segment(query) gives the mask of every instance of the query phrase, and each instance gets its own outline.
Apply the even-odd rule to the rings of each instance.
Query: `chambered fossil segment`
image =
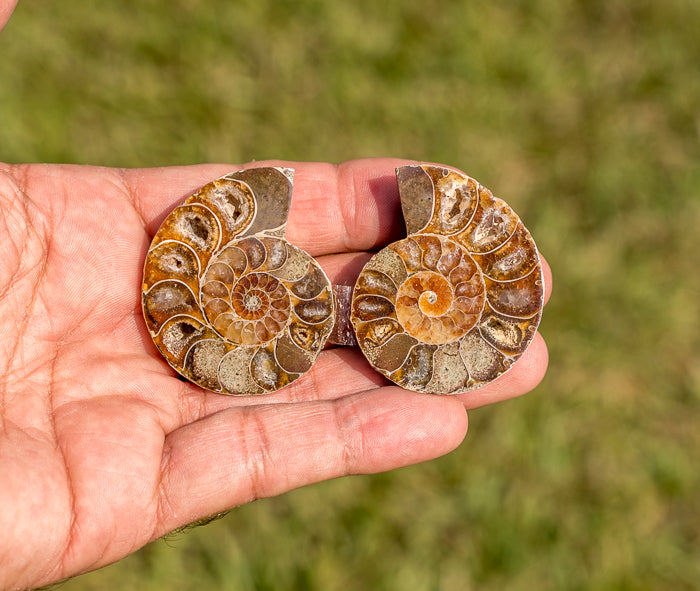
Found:
[[[473,179],[459,172],[441,166],[407,166],[397,169],[397,178],[408,237],[386,247],[370,259],[357,280],[353,295],[351,318],[359,345],[373,367],[402,387],[421,392],[453,394],[481,387],[506,372],[529,345],[539,324],[544,296],[541,264],[535,244],[530,234],[510,207]]]
[[[154,237],[146,258],[142,289],[142,307],[149,331],[158,349],[170,365],[183,376],[206,389],[227,394],[254,395],[272,392],[294,381],[310,368],[327,340],[334,323],[334,298],[329,281],[314,259],[283,239],[291,197],[293,174],[291,169],[265,167],[231,173],[204,186],[171,212]]]

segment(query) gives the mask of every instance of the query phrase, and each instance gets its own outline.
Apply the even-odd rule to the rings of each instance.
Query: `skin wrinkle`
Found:
[[[25,362],[23,350],[21,346],[22,340],[22,336],[27,334],[32,311],[36,303],[38,291],[37,287],[45,276],[47,256],[43,256],[37,265],[40,267],[37,273],[38,277],[33,282],[35,286],[30,292],[30,299],[24,307],[22,315],[18,326],[15,331],[17,337],[7,359],[5,374],[9,377],[4,384],[3,407],[3,415],[8,412],[7,405],[7,388],[12,379],[13,367],[19,367],[26,368],[29,364]],[[42,362],[30,373],[22,376],[21,380],[26,381],[34,372],[39,372],[46,367],[46,362]],[[44,407],[45,417],[49,422],[52,410],[50,400]],[[51,355],[50,363],[54,362],[57,354],[55,350]],[[46,389],[51,382],[41,381],[46,384]],[[45,248],[48,248],[48,241],[45,241]]]
[[[40,291],[39,287],[46,276],[47,266],[51,251],[51,238],[48,234],[49,230],[45,227],[43,234],[44,236],[36,236],[41,244],[42,255],[37,262],[30,266],[27,270],[24,276],[29,276],[36,269],[36,277],[32,279],[33,286],[30,290],[30,294],[29,299],[24,307],[20,328],[17,332],[18,335],[22,335],[27,334],[27,328],[31,314],[36,304]],[[27,224],[27,228],[35,229],[36,225],[29,219],[31,214],[25,205]],[[29,240],[25,239],[24,249],[20,256],[23,256]],[[19,345],[19,337],[17,343]]]
[[[7,430],[7,421],[6,414],[7,410],[6,399],[6,385],[3,379],[0,383],[0,435],[4,435]]]
[[[246,456],[242,463],[246,467],[245,471],[250,475],[252,497],[250,501],[270,497],[274,492],[268,493],[268,482],[274,482],[276,478],[270,477],[276,473],[276,468],[271,451],[272,440],[269,436],[267,427],[261,413],[256,412],[246,409],[243,414],[242,429],[243,433],[241,439],[246,442],[243,451]],[[258,442],[253,449],[255,453],[251,453],[250,439],[248,434],[252,429],[253,435],[252,440]]]
[[[56,368],[56,364],[59,354],[57,349],[52,356],[50,363],[50,378],[46,388],[46,400],[45,411],[48,417],[48,423],[51,427],[52,431],[52,436],[58,448],[60,449],[58,434],[58,431],[56,427],[56,417],[55,410],[57,406],[54,399],[54,390],[50,385],[56,383],[55,378]],[[66,465],[65,460],[65,456],[61,450],[64,461],[64,466]],[[70,477],[66,474],[67,479]]]
[[[0,205],[0,210],[3,214],[2,217],[4,228],[4,234],[9,237],[10,242],[12,242],[17,260],[13,268],[10,272],[6,285],[3,286],[0,292],[0,299],[4,299],[16,282],[21,265],[22,254],[25,250],[28,238],[27,237],[28,232],[22,232],[22,244],[18,247],[14,240],[7,223],[7,216],[4,215],[4,209]]]
[[[366,209],[360,208],[356,200],[349,200],[352,206],[353,210],[351,213],[351,220],[352,226],[346,225],[346,233],[349,237],[351,234],[350,227],[355,227],[361,226],[359,216],[364,217],[364,223],[366,223],[366,219],[367,213]],[[353,174],[353,190],[355,194],[361,194],[362,192],[360,184],[366,182],[362,179],[358,178],[358,174]],[[376,212],[378,206],[376,202],[377,196],[371,191],[372,195],[372,204]],[[375,244],[367,245],[362,244],[362,248],[372,249],[376,246]]]
[[[334,165],[335,179],[336,179],[334,199],[343,228],[343,251],[347,252],[351,250],[350,239],[350,235],[348,221],[345,210],[344,203],[354,200],[346,200],[342,199],[343,168],[342,165]],[[353,174],[353,190],[355,190],[355,180]]]
[[[186,424],[196,422],[222,409],[215,409],[211,403],[216,401],[215,394],[205,392],[203,396],[201,392],[193,391],[194,387],[188,383],[180,382],[181,386],[177,396],[179,401],[178,410],[180,417],[180,424]]]
[[[310,387],[312,391],[322,391],[321,384],[318,376],[319,372],[314,370],[313,366],[312,368],[306,375],[309,377],[306,379],[311,381]],[[300,394],[300,385],[296,380],[292,385],[294,389],[295,394],[299,396],[295,396],[293,400],[297,400],[300,401],[304,399],[303,395]]]
[[[156,512],[151,536],[151,540],[155,539],[163,534],[158,531],[158,523],[167,523],[168,520],[178,516],[175,505],[170,498],[170,491],[174,490],[172,482],[176,466],[173,460],[174,456],[172,450],[171,437],[167,435],[163,439],[161,466],[158,480],[154,489]]]
[[[34,313],[33,316],[43,317],[49,326],[49,330],[44,333],[43,343],[54,343],[58,348],[64,343],[66,333],[59,334],[54,323],[55,319],[52,314],[44,313]],[[47,312],[50,308],[50,300],[46,299],[43,290],[37,289],[35,291],[36,295],[33,299],[32,305],[37,301],[42,307],[44,312]],[[45,262],[42,269],[42,275],[46,273],[47,263]],[[50,245],[47,249],[47,254],[46,259],[48,260],[50,254],[48,251]],[[34,308],[34,304],[30,307]]]
[[[22,247],[18,249],[8,228],[7,223],[7,216],[4,214],[5,208],[0,206],[0,213],[2,216],[5,234],[9,236],[15,247],[17,254],[17,263],[11,273],[6,286],[4,286],[0,295],[0,299],[4,299],[7,294],[14,284],[16,276],[20,266],[20,258],[19,253],[23,252],[26,241],[26,232],[21,233],[24,239]],[[7,392],[5,379],[0,382],[0,427],[4,432],[7,427],[5,420],[6,405],[6,396]],[[12,348],[14,352],[18,345],[18,339],[16,339]]]
[[[301,380],[297,380],[288,386],[290,394],[286,402],[303,402],[308,400],[308,392],[319,392],[324,389],[324,385],[320,380],[321,373],[320,366],[323,362],[320,357],[316,364],[305,374]],[[279,401],[271,401],[275,403]]]
[[[178,432],[174,431],[173,433],[166,435],[163,441],[161,467],[158,482],[154,489],[157,497],[156,504],[157,516],[154,522],[152,540],[165,535],[170,531],[179,529],[183,525],[178,525],[167,531],[159,531],[157,524],[171,522],[174,518],[183,513],[177,509],[183,505],[171,500],[171,492],[177,491],[183,487],[177,482],[187,470],[180,467],[179,453],[175,453],[179,446],[179,442],[174,442],[177,447],[173,447],[172,436],[178,437]],[[253,474],[249,467],[252,463],[249,459],[250,453],[248,447],[248,440],[246,426],[247,421],[244,416],[243,420],[237,421],[237,432],[241,434],[236,439],[239,447],[237,451],[242,460],[235,463],[246,467],[244,473]],[[259,497],[252,497],[239,500],[236,504],[242,504]],[[197,520],[198,516],[190,516],[185,518],[188,523]],[[195,425],[199,419],[191,418],[187,425]],[[205,420],[212,415],[207,414],[200,420]],[[226,408],[218,412],[227,412]],[[243,409],[247,414],[249,409]]]
[[[152,242],[153,236],[148,230],[148,224],[143,213],[144,207],[138,188],[138,184],[130,183],[128,179],[128,169],[124,168],[118,168],[116,171],[120,181],[123,194],[130,202],[141,223],[141,226],[148,239],[148,243]]]
[[[353,452],[356,454],[363,454],[366,448],[364,440],[364,432],[361,433],[355,448],[351,452],[350,437],[347,435],[353,431],[349,427],[347,419],[342,415],[347,413],[342,412],[346,407],[351,409],[351,414],[354,419],[353,423],[353,427],[360,423],[357,413],[354,409],[355,405],[351,398],[333,401],[331,408],[336,426],[336,437],[341,454],[342,459],[341,472],[350,474],[355,472],[352,468],[353,462],[352,463]]]
[[[71,509],[72,519],[66,541],[64,550],[57,562],[57,566],[54,572],[58,573],[56,578],[64,578],[70,571],[68,565],[73,561],[77,561],[77,557],[81,552],[78,550],[74,551],[74,546],[79,543],[81,530],[75,503],[76,496],[73,490],[73,485],[70,483]],[[105,554],[105,550],[109,545],[110,535],[103,535],[100,540],[102,544],[102,549],[93,559],[89,564],[82,565],[82,572],[86,572],[94,569],[97,565],[101,564]],[[94,553],[94,545],[90,550]]]
[[[360,214],[364,218],[366,214],[366,211],[358,207],[358,204],[356,200],[348,200],[352,206],[353,210],[346,219],[351,221],[352,225],[345,223],[345,234],[349,237],[352,233],[350,228],[356,228],[361,225],[358,217]],[[365,181],[359,178],[357,174],[353,174],[352,184],[354,193],[356,194],[362,194],[360,183]],[[378,206],[377,202],[377,197],[371,190],[373,203],[375,210]],[[376,244],[364,245],[363,243],[362,248],[372,249],[376,247]]]
[[[15,184],[20,192],[28,198],[26,188],[27,184],[26,179],[29,169],[29,165],[10,165],[2,163],[4,164],[0,164],[3,168],[2,172]]]
[[[114,336],[123,331],[124,325],[133,321],[136,316],[141,317],[141,306],[139,301],[132,310],[127,310],[114,321],[114,327],[107,332],[100,333],[106,337]]]
[[[55,437],[56,448],[62,459],[62,465],[64,468],[64,473],[66,488],[69,498],[69,513],[70,521],[62,552],[56,566],[56,570],[59,579],[65,576],[70,571],[67,565],[69,562],[69,555],[78,538],[78,527],[76,501],[76,493],[72,474],[67,459],[66,451],[59,437]],[[52,423],[55,435],[56,431],[56,416],[54,413]]]
[[[28,195],[27,186],[28,188],[28,177],[32,167],[27,164],[18,164],[8,166],[8,173],[15,181],[20,190],[24,195]]]
[[[14,177],[20,179],[18,185],[27,201],[36,211],[42,215],[44,220],[51,220],[55,223],[60,221],[55,211],[56,201],[56,197],[61,197],[61,205],[65,207],[65,197],[69,193],[63,185],[55,190],[52,195],[52,199],[37,201],[32,198],[34,185],[40,185],[39,180],[44,178],[48,175],[43,171],[52,170],[48,165],[38,164],[40,165],[17,165],[17,168],[21,171],[19,177]],[[58,165],[59,169],[65,169],[70,168],[68,165]],[[36,192],[41,195],[41,190]]]
[[[56,344],[61,347],[71,344],[76,344],[87,343],[90,339],[87,334],[74,340],[71,340],[71,336],[78,331],[83,329],[83,324],[87,322],[94,314],[95,310],[99,308],[99,303],[96,301],[83,313],[72,323],[67,328],[58,338]],[[105,337],[110,333],[98,333],[96,330],[90,337],[94,336],[94,334],[100,334]],[[122,316],[122,321],[130,316],[128,312]],[[116,331],[116,326],[111,332]]]
[[[14,191],[14,198],[0,194],[0,197],[7,197],[6,207],[8,212],[18,205],[20,206],[22,211],[17,211],[19,219],[23,221],[21,234],[21,246],[17,245],[15,236],[10,230],[8,223],[8,218],[5,214],[5,207],[0,206],[0,210],[5,228],[5,235],[8,236],[14,248],[17,260],[7,284],[0,293],[0,299],[4,298],[12,287],[17,282],[23,255],[26,249],[29,238],[29,233],[31,229],[29,222],[29,213],[26,204],[26,197],[9,175],[5,175],[7,181],[12,187]]]
[[[182,418],[179,415],[176,419],[171,415],[176,414],[167,409],[163,408],[153,402],[151,399],[144,396],[139,392],[137,395],[139,401],[146,405],[153,414],[158,419],[154,421],[156,423],[163,433],[163,438],[168,437],[166,436],[176,428],[174,426],[179,420],[181,425]]]

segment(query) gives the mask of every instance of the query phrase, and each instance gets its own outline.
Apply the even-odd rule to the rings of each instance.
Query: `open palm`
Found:
[[[307,374],[279,393],[255,398],[221,396],[181,381],[158,354],[145,327],[140,308],[142,262],[153,234],[172,207],[199,186],[238,167],[215,165],[162,169],[128,170],[48,165],[0,166],[0,486],[0,587],[29,587],[45,584],[113,562],[177,527],[246,502],[344,474],[376,472],[436,457],[458,446],[466,431],[466,408],[519,395],[537,385],[547,365],[546,349],[539,335],[512,370],[483,390],[460,396],[443,397],[415,394],[389,384],[371,369],[357,349],[327,349]],[[316,258],[334,283],[350,284],[373,250],[401,236],[402,227],[394,170],[403,160],[359,160],[340,165],[284,163],[296,170],[287,239]]]

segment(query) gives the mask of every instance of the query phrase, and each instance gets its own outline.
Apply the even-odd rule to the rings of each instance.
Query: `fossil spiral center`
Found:
[[[437,301],[437,294],[431,291],[427,291],[429,292],[424,292],[424,294],[422,294],[421,299],[425,299],[428,305],[435,304]]]
[[[269,311],[271,303],[270,295],[281,297],[287,295],[280,290],[281,284],[275,277],[262,273],[253,273],[240,278],[231,291],[231,304],[234,311],[237,315],[246,320],[258,320],[264,317]]]
[[[246,273],[236,279],[229,266],[221,268],[221,263],[213,264],[206,274],[202,292],[205,313],[211,325],[222,337],[231,342],[243,345],[258,345],[269,341],[274,338],[287,326],[291,311],[291,306],[287,289],[278,279],[268,273],[262,272]]]
[[[428,270],[419,271],[409,276],[398,289],[396,299],[396,311],[397,319],[407,333],[425,343],[436,344],[451,342],[467,333],[476,323],[483,307],[484,301],[483,286],[479,271],[468,258],[462,264],[458,272],[451,272],[446,276],[436,271]]]
[[[399,292],[402,295],[410,297],[417,295],[417,304],[422,313],[430,317],[440,316],[448,311],[453,299],[453,294],[452,289],[447,280],[439,274],[433,272],[425,271],[411,276],[404,285],[403,293]]]
[[[242,307],[238,307],[237,312],[243,317],[255,318],[259,312],[265,313],[269,305],[269,298],[262,290],[253,290],[242,294]]]

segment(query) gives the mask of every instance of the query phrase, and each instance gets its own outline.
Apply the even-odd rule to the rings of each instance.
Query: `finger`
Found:
[[[407,392],[396,387],[388,387],[381,390],[328,402],[324,401],[297,405],[267,405],[245,409],[229,409],[175,431],[166,438],[159,502],[161,525],[156,537],[195,520],[259,498],[273,496],[304,485],[349,474],[376,473],[434,458],[453,450],[462,440],[467,430],[467,417],[462,405],[456,398],[427,396]]]
[[[241,165],[203,165],[146,169],[134,169],[121,171],[128,190],[145,221],[149,235],[153,235],[172,208],[209,181],[237,169],[265,166],[285,166],[295,169],[294,184],[286,235],[289,241],[315,256],[322,254],[370,250],[383,246],[406,235],[398,190],[395,168],[415,161],[389,158],[355,159],[335,166],[327,163],[272,161],[258,162]]]
[[[293,192],[286,235],[289,241],[313,255],[373,249],[405,233],[394,169],[411,161],[385,158],[356,160],[340,164],[271,161],[253,163],[242,166],[230,165],[206,165],[152,169],[138,169],[122,171],[128,190],[145,221],[149,234],[153,235],[169,211],[191,193],[211,180],[236,169],[264,166],[287,166],[295,169]]]

